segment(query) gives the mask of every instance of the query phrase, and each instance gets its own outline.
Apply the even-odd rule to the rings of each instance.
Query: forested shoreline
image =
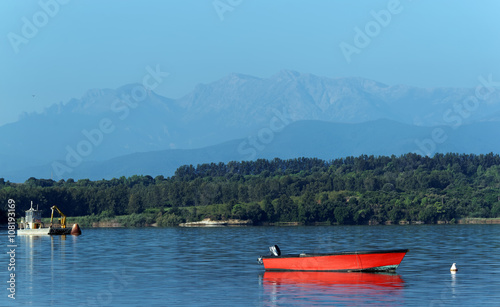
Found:
[[[155,223],[160,226],[165,226],[204,219],[221,220],[233,219],[250,220],[256,225],[284,222],[295,222],[306,225],[329,224],[437,223],[438,221],[452,223],[461,218],[500,218],[500,155],[491,153],[484,155],[460,154],[440,154],[430,157],[410,153],[400,156],[369,156],[349,157],[328,161],[312,158],[262,160],[182,166],[170,177],[134,176],[95,181],[84,179],[76,181],[71,179],[58,181],[32,178],[21,184],[13,183],[0,178],[0,201],[2,205],[2,221],[5,220],[8,199],[15,199],[18,217],[23,216],[32,201],[44,211],[44,216],[50,215],[50,206],[56,205],[69,217],[81,216],[80,221],[87,222],[122,218],[126,226],[141,226]]]

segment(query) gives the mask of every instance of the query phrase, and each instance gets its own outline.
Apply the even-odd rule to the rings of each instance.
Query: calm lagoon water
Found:
[[[343,306],[374,304],[382,306],[469,306],[473,304],[500,306],[500,225],[410,225],[404,226],[232,227],[198,228],[126,228],[84,229],[80,237],[16,237],[16,300],[9,299],[5,285],[0,300],[0,306],[250,306],[310,306],[314,305]],[[268,247],[278,243],[283,253],[343,251],[374,249],[406,248],[410,250],[395,274],[341,273],[265,273],[262,266],[257,263],[257,256],[268,253]],[[2,278],[8,280],[8,238],[5,230],[0,237],[4,242]],[[460,271],[452,275],[449,270],[454,261]]]

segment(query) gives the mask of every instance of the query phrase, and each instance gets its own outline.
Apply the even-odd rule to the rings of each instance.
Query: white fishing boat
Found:
[[[51,219],[49,227],[44,227],[41,216],[42,211],[37,209],[33,209],[33,202],[31,202],[31,208],[24,213],[26,213],[24,218],[22,218],[17,231],[17,235],[80,235],[81,231],[78,224],[74,224],[72,228],[66,228],[66,216],[55,206],[50,207],[52,211],[51,215]],[[54,210],[57,210],[61,216],[60,223],[60,228],[53,225]]]

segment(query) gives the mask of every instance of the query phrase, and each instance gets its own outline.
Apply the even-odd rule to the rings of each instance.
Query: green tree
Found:
[[[286,195],[281,195],[277,202],[276,211],[278,218],[280,222],[290,222],[297,221],[298,217],[298,210],[297,206],[293,201],[291,198]]]
[[[350,224],[352,221],[352,215],[348,207],[342,206],[340,207],[336,207],[334,210],[334,215],[336,220],[338,224],[342,225],[346,224]]]
[[[299,221],[306,224],[310,224],[319,221],[320,212],[319,211],[319,205],[314,198],[314,194],[310,191],[306,191],[301,200],[298,207],[298,213]]]
[[[260,205],[256,203],[250,203],[247,208],[247,210],[246,214],[248,219],[252,220],[253,224],[258,224],[266,220],[267,219],[266,212],[262,209]]]
[[[143,203],[141,197],[137,194],[130,194],[129,200],[127,208],[127,214],[140,213],[144,210],[143,205]]]
[[[270,222],[275,222],[276,220],[276,214],[274,206],[269,197],[266,197],[264,200],[263,204],[265,213],[266,213],[266,220]]]

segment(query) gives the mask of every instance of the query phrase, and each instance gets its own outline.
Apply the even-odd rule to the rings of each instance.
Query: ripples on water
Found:
[[[83,229],[83,235],[78,237],[17,237],[16,262],[16,304],[27,306],[68,305],[85,306],[217,306],[260,306],[363,305],[368,303],[383,306],[442,306],[449,305],[468,306],[474,304],[500,306],[500,225],[412,225],[406,226],[258,227],[172,228],[106,229]],[[266,272],[256,261],[259,255],[268,253],[268,246],[278,244],[284,253],[345,251],[354,250],[406,248],[410,250],[395,274],[344,273]],[[0,305],[15,305],[7,296],[9,292],[5,291]],[[449,269],[454,261],[460,270],[452,275]],[[8,278],[6,265],[2,273]],[[7,237],[3,234],[2,238],[7,245]]]

